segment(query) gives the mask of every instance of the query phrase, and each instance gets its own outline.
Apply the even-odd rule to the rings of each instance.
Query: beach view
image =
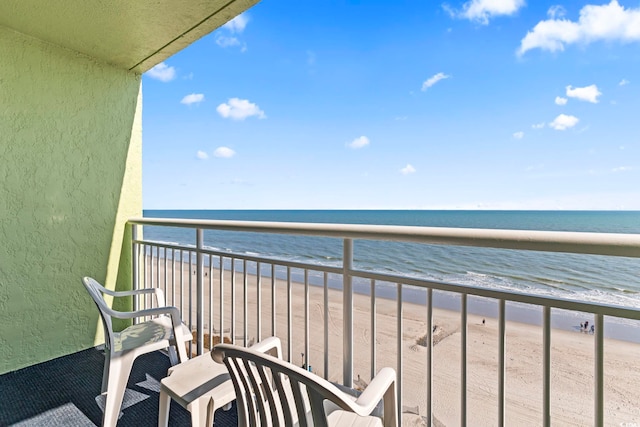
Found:
[[[313,372],[339,384],[342,379],[342,313],[343,295],[338,289],[328,290],[327,320],[324,316],[323,287],[310,286],[309,305],[309,353],[305,358],[305,326],[304,283],[292,283],[292,317],[291,354],[286,354],[289,343],[287,331],[288,317],[287,280],[275,280],[276,335],[282,338],[286,357],[293,363],[304,366],[307,361]],[[552,337],[552,361],[553,365],[551,418],[559,425],[590,425],[593,421],[593,333],[577,328],[580,317],[572,316],[576,325],[569,329],[554,329]],[[542,425],[542,349],[543,335],[539,326],[526,322],[527,318],[518,316],[516,307],[511,307],[516,313],[507,324],[506,375],[507,397],[505,419],[507,426]],[[498,381],[498,326],[496,317],[470,315],[468,319],[469,337],[467,365],[471,375],[468,381],[468,416],[474,425],[497,425]],[[460,425],[460,311],[435,308],[433,315],[433,420],[436,425]],[[605,339],[605,368],[607,375],[605,390],[605,417],[608,425],[626,425],[640,416],[636,403],[640,398],[638,360],[640,352],[640,324],[626,329],[626,338],[634,341]],[[376,337],[371,336],[370,297],[357,294],[354,301],[354,388],[364,388],[370,380],[371,358],[371,340],[376,339],[376,366],[396,366],[398,354],[396,346],[398,313],[395,301],[388,299],[378,299],[376,305]],[[403,425],[426,425],[426,409],[427,320],[425,304],[405,303],[403,307],[402,355],[404,396],[403,403]],[[261,277],[261,330],[259,335],[257,323],[257,277],[251,274],[247,276],[248,290],[245,308],[244,275],[236,273],[236,323],[231,322],[231,275],[227,270],[224,295],[225,307],[225,338],[240,345],[251,345],[261,336],[271,336],[271,309],[273,297],[270,277]],[[171,270],[165,275],[164,259],[148,263],[148,269],[158,269],[158,284],[166,289],[173,305],[182,306],[181,289],[185,296],[195,289],[195,278],[188,265],[182,273]],[[205,324],[205,333],[219,337],[219,270],[206,268],[206,278],[205,311],[215,313]],[[329,339],[325,348],[324,335]]]
[[[238,221],[337,225],[381,225],[472,230],[523,230],[514,244],[427,244],[381,238],[355,238],[351,250],[342,239],[303,234],[246,232],[204,227],[202,241],[196,242],[194,228],[144,226],[143,278],[168,286],[195,326],[194,291],[199,279],[205,285],[204,334],[221,334],[244,345],[275,332],[286,343],[290,361],[339,383],[362,389],[383,365],[400,371],[402,425],[632,425],[638,424],[640,325],[633,312],[640,309],[640,265],[636,256],[611,256],[617,235],[640,235],[640,144],[637,111],[640,94],[633,72],[640,62],[640,8],[626,1],[544,2],[463,0],[452,2],[261,2],[193,46],[145,72],[144,218],[149,220]],[[603,232],[613,243],[607,247],[562,249],[562,242],[543,250],[512,250],[532,238],[525,232],[582,233],[587,246]],[[347,281],[353,292],[353,312],[348,301]],[[353,373],[344,373],[351,353]]]
[[[204,257],[204,334],[218,336],[222,325],[224,338],[246,346],[275,332],[283,341],[287,359],[339,384],[343,379],[343,308],[342,275],[322,273],[322,267],[341,265],[340,240],[313,237],[206,231],[202,247],[216,255]],[[505,251],[496,259],[496,250],[366,241],[355,243],[354,257],[358,268],[494,290],[638,308],[637,260],[629,258]],[[425,425],[427,419],[428,307],[425,289],[406,285],[402,289],[402,312],[398,312],[396,283],[376,282],[374,300],[369,281],[354,277],[353,336],[353,387],[364,388],[371,379],[372,356],[376,367],[397,366],[401,356],[403,425]],[[147,211],[145,216],[162,220],[171,218],[268,221],[275,217],[291,222],[362,223],[433,226],[470,225],[494,228],[507,224],[516,229],[532,228],[579,231],[637,232],[638,212],[372,211]],[[551,320],[551,420],[560,425],[587,425],[593,423],[595,318],[592,314],[553,309]],[[540,307],[508,302],[506,314],[505,379],[505,421],[507,425],[535,425],[543,423],[543,314]],[[471,296],[468,301],[466,348],[466,417],[476,425],[498,425],[499,345],[498,300]],[[458,425],[460,421],[462,315],[459,294],[433,291],[432,415],[435,425]],[[606,316],[604,324],[604,408],[607,425],[624,425],[638,418],[637,357],[640,351],[640,322]],[[191,315],[187,319],[195,325],[196,313],[187,301],[195,300],[197,278],[192,229],[146,226],[145,241],[160,243],[158,249],[145,248],[144,275],[166,291],[172,303]],[[286,260],[308,266],[286,270]],[[232,271],[235,275],[235,291],[232,297]],[[225,285],[220,291],[221,276]]]

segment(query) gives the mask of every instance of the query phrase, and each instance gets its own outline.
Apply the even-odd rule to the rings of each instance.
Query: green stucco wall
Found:
[[[81,276],[90,275],[111,287],[126,288],[130,286],[130,262],[129,245],[124,239],[126,218],[142,214],[141,179],[141,75],[104,64],[79,54],[0,27],[0,374],[90,347],[100,341],[97,311],[81,284]]]

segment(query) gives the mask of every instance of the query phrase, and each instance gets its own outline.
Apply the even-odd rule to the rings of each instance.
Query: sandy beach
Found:
[[[593,426],[594,403],[594,335],[555,328],[552,332],[551,425]],[[543,388],[542,330],[539,326],[508,320],[506,351],[506,425],[513,426],[541,425]],[[467,388],[468,424],[476,426],[497,426],[498,366],[498,327],[496,319],[468,314]],[[433,389],[433,411],[436,425],[460,425],[460,404],[461,324],[459,312],[434,308]],[[354,387],[366,385],[371,379],[371,346],[374,339],[376,347],[376,369],[387,366],[397,369],[397,302],[379,297],[376,301],[376,334],[372,338],[371,319],[371,298],[366,295],[354,294]],[[605,339],[605,425],[617,426],[640,424],[640,345],[633,342]],[[402,369],[403,425],[423,425],[427,399],[426,376],[427,353],[423,338],[427,331],[426,306],[404,302],[402,312]],[[258,281],[256,276],[247,274],[247,310],[246,337],[249,342],[271,335],[272,286],[270,277],[261,277],[261,335],[258,331]],[[308,323],[309,333],[309,364],[315,373],[324,377],[325,356],[324,347],[324,288],[309,285]],[[328,289],[328,379],[337,382],[342,382],[342,292]],[[300,283],[292,283],[291,314],[292,322],[292,362],[302,366],[305,340],[305,286]],[[219,270],[207,270],[205,280],[205,333],[210,329],[209,312],[213,309],[213,335],[219,327]],[[180,291],[181,287],[186,305],[191,279],[191,298],[195,306],[195,274],[186,266],[181,279],[178,271],[172,287],[170,273],[166,291],[168,303],[181,307]],[[278,279],[275,286],[276,320],[276,335],[282,339],[286,356],[288,347],[287,320],[287,282]],[[238,344],[244,343],[244,275],[236,272],[235,326],[233,333]],[[224,336],[231,337],[231,272],[224,271]],[[161,278],[159,286],[164,287],[164,266],[162,261],[159,268],[154,264],[154,274]],[[188,322],[188,314],[185,306],[182,317]],[[191,316],[194,330],[196,315],[192,311]]]

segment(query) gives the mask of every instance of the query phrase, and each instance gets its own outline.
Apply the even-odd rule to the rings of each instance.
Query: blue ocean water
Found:
[[[530,293],[640,308],[640,259],[601,256],[523,251],[356,240],[354,244],[354,261],[357,268],[413,275],[418,277],[504,290],[515,290]],[[568,231],[622,233],[640,233],[640,212],[622,211],[468,211],[354,210],[149,210],[144,212],[145,217],[232,220],[369,224],[531,230]],[[342,243],[341,239],[218,231],[205,231],[205,246],[225,251],[297,260],[324,265],[341,265]],[[163,227],[144,227],[145,239],[182,244],[194,244],[195,238],[193,230]]]

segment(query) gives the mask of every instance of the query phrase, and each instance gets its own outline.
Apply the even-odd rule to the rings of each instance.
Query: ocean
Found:
[[[427,279],[585,301],[640,308],[640,259],[617,257],[464,247],[356,240],[354,244],[354,263],[356,268],[403,274]],[[622,233],[640,233],[640,212],[632,211],[435,211],[413,210],[144,210],[144,217],[231,220],[398,225],[442,227]],[[204,237],[206,246],[218,250],[243,254],[250,254],[327,265],[341,265],[342,239],[207,230]],[[181,244],[193,244],[195,240],[193,231],[189,229],[145,226],[144,239]],[[366,292],[368,285],[354,283],[355,289]],[[412,298],[421,299],[418,293]]]

